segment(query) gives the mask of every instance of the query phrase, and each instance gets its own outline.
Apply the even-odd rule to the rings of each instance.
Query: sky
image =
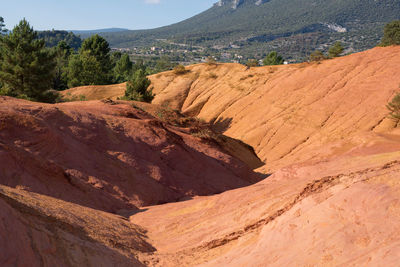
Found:
[[[168,25],[178,22],[193,16],[211,7],[218,0],[1,0],[0,16],[5,20],[6,28],[11,29],[22,19],[26,18],[34,28],[36,30],[90,30],[108,28],[147,29]]]

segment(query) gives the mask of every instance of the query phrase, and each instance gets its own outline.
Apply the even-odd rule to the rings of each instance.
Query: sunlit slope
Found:
[[[386,105],[400,88],[400,47],[373,48],[368,51],[321,62],[306,63],[291,65],[257,67],[249,69],[239,64],[222,64],[214,65],[200,64],[186,67],[191,71],[184,75],[176,75],[171,71],[150,76],[152,83],[151,88],[156,95],[153,103],[180,111],[190,116],[194,116],[214,123],[214,128],[233,138],[239,139],[253,146],[261,159],[267,162],[268,167],[274,169],[293,162],[333,155],[332,154],[349,151],[353,146],[364,142],[364,133],[389,131],[395,124],[388,118]],[[121,85],[81,87],[68,90],[63,94],[83,95],[88,99],[115,98],[124,94],[125,86]]]
[[[275,168],[294,162],[317,157],[328,156],[339,151],[345,152],[355,145],[363,142],[363,137],[356,137],[363,133],[388,131],[395,125],[388,117],[386,105],[400,88],[400,47],[389,47],[385,48],[375,48],[368,51],[326,61],[282,66],[260,67],[247,70],[245,66],[234,64],[207,65],[203,64],[191,66],[188,74],[178,76],[170,72],[151,76],[153,91],[157,94],[152,103],[171,106],[185,113],[214,123],[215,127],[227,135],[241,140],[253,146],[260,158],[266,161],[270,167]],[[341,141],[332,148],[329,143]],[[325,151],[320,150],[325,147]]]

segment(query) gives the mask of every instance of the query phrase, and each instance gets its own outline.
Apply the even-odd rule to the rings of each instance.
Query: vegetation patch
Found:
[[[189,72],[190,71],[186,69],[185,66],[184,66],[180,64],[176,66],[175,66],[173,70],[173,73],[176,75],[183,75]]]
[[[154,94],[153,96],[152,90],[148,90],[149,85],[150,87],[151,82],[146,76],[144,70],[140,69],[133,74],[127,83],[126,86],[125,96],[121,99],[126,100],[132,100],[146,102],[151,102],[154,98]]]
[[[384,29],[384,35],[381,41],[381,46],[400,45],[400,20],[396,20],[387,24]]]
[[[209,78],[213,79],[217,79],[218,77],[218,75],[213,72],[210,72],[208,75]]]
[[[397,95],[393,97],[393,98],[387,105],[387,107],[390,112],[390,117],[397,122],[399,122],[400,120],[400,93],[397,94]]]

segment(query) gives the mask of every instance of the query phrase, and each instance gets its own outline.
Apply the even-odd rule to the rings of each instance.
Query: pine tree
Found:
[[[67,73],[67,78],[68,82],[67,84],[69,88],[76,87],[84,84],[83,81],[83,66],[82,61],[79,54],[74,54],[70,56],[68,64]]]
[[[30,99],[37,101],[50,101],[55,99],[49,99],[50,95],[46,92],[52,87],[55,66],[54,55],[49,50],[45,48],[45,41],[37,39],[37,34],[24,18],[12,31],[9,35],[3,36],[0,40],[0,45],[2,61],[0,63],[0,80],[4,85],[2,93],[12,96]]]
[[[112,65],[110,57],[110,50],[108,42],[103,38],[98,35],[94,35],[84,41],[78,55],[71,56],[68,66],[68,86],[72,87],[84,85],[100,85],[112,83]]]
[[[132,75],[131,79],[127,82],[125,95],[124,99],[129,100],[134,100],[139,101],[150,102],[153,100],[154,96],[151,91],[147,90],[151,83],[151,82],[147,77],[146,78],[145,71],[141,69],[139,69]]]
[[[388,103],[387,107],[390,112],[390,117],[395,120],[398,121],[400,121],[400,93],[399,93]]]
[[[2,35],[6,33],[8,31],[3,27],[5,26],[3,17],[0,17],[0,38],[2,38]],[[3,85],[0,79],[0,95],[4,93],[1,92],[3,92],[2,87],[3,89]],[[1,53],[1,49],[0,52],[0,63],[2,60]]]
[[[4,26],[5,26],[3,17],[0,16],[0,35],[7,33],[7,29],[4,28]]]
[[[120,83],[124,82],[128,80],[132,73],[132,69],[133,65],[132,62],[131,62],[128,54],[123,54],[119,60],[117,62],[114,68],[114,72],[115,80],[116,83]]]
[[[266,65],[279,65],[283,64],[284,60],[283,60],[282,56],[278,55],[279,54],[275,51],[273,51],[269,53],[263,61],[263,64]]]
[[[66,41],[60,41],[57,46],[57,47],[54,48],[54,52],[56,56],[56,61],[55,76],[53,82],[53,88],[56,90],[63,90],[68,88],[67,81],[68,83],[67,73],[69,57],[70,57],[73,51],[73,49],[68,45]]]
[[[384,46],[396,45],[400,45],[400,20],[395,20],[397,21],[393,21],[387,24],[384,29],[384,35],[381,42],[381,45]]]
[[[102,37],[97,34],[86,39],[83,43],[79,53],[80,53],[83,64],[84,70],[88,76],[84,84],[104,84],[111,83],[112,77],[112,65],[110,57],[110,50],[108,42]]]
[[[340,56],[341,54],[344,50],[343,46],[342,46],[341,42],[337,41],[339,42],[337,42],[331,47],[330,47],[328,52],[329,58],[332,58]]]

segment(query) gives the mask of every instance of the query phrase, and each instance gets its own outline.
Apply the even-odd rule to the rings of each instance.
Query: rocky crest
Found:
[[[217,6],[231,5],[232,9],[236,9],[243,4],[247,2],[253,2],[253,4],[257,5],[257,6],[269,1],[269,0],[233,0],[219,0],[219,3],[218,1]]]

